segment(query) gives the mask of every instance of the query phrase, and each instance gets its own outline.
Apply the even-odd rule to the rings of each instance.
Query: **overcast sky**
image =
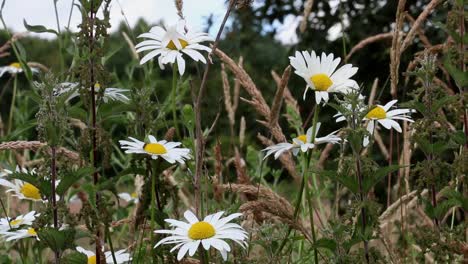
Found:
[[[151,23],[155,23],[162,20],[170,24],[176,22],[178,18],[174,4],[174,0],[113,0],[111,6],[111,23],[114,30],[124,18],[122,10],[132,27],[140,17]],[[8,28],[16,32],[22,32],[26,30],[23,24],[23,18],[31,25],[36,25],[40,24],[53,29],[57,28],[53,3],[54,0],[6,0],[3,12],[4,18]],[[184,0],[184,14],[192,29],[203,29],[207,16],[213,14],[215,18],[215,26],[219,25],[226,10],[226,8],[224,0]],[[67,26],[72,0],[58,0],[57,4],[61,27]],[[81,20],[78,8],[74,8],[70,26],[73,31],[77,31],[77,26]],[[52,34],[40,34],[41,37],[52,37]]]

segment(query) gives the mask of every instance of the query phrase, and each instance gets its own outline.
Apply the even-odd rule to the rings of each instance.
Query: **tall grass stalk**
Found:
[[[56,199],[56,179],[57,175],[56,158],[56,147],[52,145],[51,150],[51,197],[53,213],[53,220],[54,228],[58,230],[59,229],[58,222],[58,215]],[[59,264],[60,262],[60,252],[58,251],[54,251],[55,263],[55,264]]]

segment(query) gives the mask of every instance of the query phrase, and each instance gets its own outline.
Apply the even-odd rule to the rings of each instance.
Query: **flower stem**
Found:
[[[106,233],[107,239],[109,243],[111,254],[113,261],[114,264],[117,264],[118,263],[116,259],[116,257],[114,251],[113,245],[111,237],[109,230],[109,226],[107,224],[106,227]]]
[[[176,133],[179,138],[181,138],[181,136],[178,125],[176,110],[176,96],[178,80],[176,79],[178,78],[177,71],[177,63],[174,63],[173,66],[173,71],[172,88],[171,97],[172,109],[173,121],[175,129],[176,129]]]
[[[16,98],[17,90],[17,78],[16,73],[14,77],[13,87],[13,91],[11,103],[10,109],[9,116],[8,126],[7,135],[11,132],[13,120],[14,111]]]

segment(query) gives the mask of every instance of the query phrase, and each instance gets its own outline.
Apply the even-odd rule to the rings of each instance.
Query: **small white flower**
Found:
[[[191,158],[190,154],[190,150],[186,148],[177,148],[183,143],[177,142],[169,142],[165,140],[158,141],[154,136],[150,135],[149,134],[148,138],[150,142],[146,143],[132,137],[128,138],[133,141],[119,140],[122,149],[125,149],[125,153],[133,153],[146,154],[150,155],[154,159],[160,157],[164,159],[168,162],[172,164],[179,162],[180,164],[184,164],[186,160]]]
[[[410,117],[410,116],[405,114],[411,113],[416,111],[412,109],[399,109],[389,110],[393,105],[397,103],[397,100],[393,100],[384,105],[377,105],[368,112],[363,120],[368,120],[367,130],[372,136],[376,126],[376,122],[380,123],[384,128],[389,129],[394,128],[397,132],[401,133],[402,131],[401,127],[396,120],[404,120],[410,122],[414,122]],[[363,146],[367,146],[369,143],[369,137],[365,136],[363,143]]]
[[[26,229],[15,230],[17,231],[5,232],[0,232],[0,236],[1,234],[5,239],[6,241],[19,240],[25,238],[33,237],[37,239],[35,240],[39,240],[37,233],[35,229],[31,227],[30,227]]]
[[[132,202],[136,204],[139,202],[139,198],[137,193],[135,192],[131,193],[123,192],[118,194],[118,197],[122,199],[128,203]]]
[[[118,264],[122,264],[129,263],[132,259],[129,253],[125,253],[126,250],[121,250],[114,252],[114,253],[117,263]],[[96,262],[96,256],[94,251],[90,251],[85,249],[81,247],[76,247],[76,250],[81,253],[86,255],[88,259],[88,264],[95,264]],[[114,264],[114,263],[111,250],[110,251],[104,252],[106,264]]]
[[[302,51],[302,53],[296,51],[295,56],[290,56],[290,63],[295,69],[295,73],[303,78],[307,84],[303,97],[304,99],[309,88],[315,91],[316,103],[319,104],[323,100],[326,104],[329,99],[329,93],[348,93],[359,88],[357,82],[349,78],[355,75],[358,69],[350,64],[346,64],[337,69],[337,67],[341,60],[339,57],[335,59],[333,54],[326,55],[325,53],[322,53],[321,57],[317,56],[313,50],[311,54],[307,51]]]
[[[15,75],[23,72],[23,68],[22,70],[20,63],[16,62],[14,62],[9,65],[0,67],[0,77],[2,77],[7,72],[12,75]],[[38,69],[34,67],[30,67],[31,71],[34,73],[39,71]]]
[[[182,55],[186,54],[195,61],[200,61],[206,64],[206,60],[200,52],[201,51],[211,52],[210,48],[199,43],[213,40],[207,33],[201,32],[192,32],[189,30],[186,31],[186,24],[185,20],[179,20],[177,24],[169,27],[163,28],[159,26],[155,26],[147,33],[142,34],[137,37],[142,38],[146,38],[149,40],[145,40],[136,45],[137,52],[152,50],[141,59],[140,64],[143,64],[155,57],[158,57],[158,62],[161,69],[164,69],[164,64],[177,62],[178,70],[181,76],[185,71],[185,61]]]
[[[14,229],[18,228],[23,225],[26,225],[31,226],[34,221],[39,214],[35,214],[37,213],[35,211],[31,211],[24,215],[20,215],[13,219],[14,218],[1,218],[0,221],[0,231],[9,231],[10,229]]]
[[[64,82],[59,84],[54,88],[53,95],[55,96],[59,96],[63,94],[70,93],[67,99],[67,102],[79,96],[79,90],[78,92],[79,83]],[[124,94],[130,91],[128,89],[116,88],[106,88],[104,92],[103,99],[104,103],[107,103],[111,101],[119,101],[123,103],[127,103],[131,100]],[[95,86],[97,92],[102,87],[97,83]]]
[[[292,151],[293,155],[297,155],[300,151],[305,152],[310,149],[314,149],[315,145],[326,143],[330,143],[335,144],[340,142],[341,138],[335,135],[339,131],[335,131],[324,137],[317,137],[321,124],[317,122],[315,134],[315,139],[313,143],[312,140],[313,127],[311,127],[307,130],[306,134],[300,135],[292,140],[292,143],[285,142],[270,146],[261,151],[266,151],[265,159],[269,156],[274,153],[274,158],[277,159],[282,154],[287,151]]]
[[[247,245],[246,239],[248,238],[247,233],[240,225],[229,222],[243,214],[235,213],[223,218],[221,217],[224,213],[223,211],[206,216],[203,221],[199,221],[198,218],[190,211],[188,210],[183,214],[187,222],[171,219],[164,220],[175,229],[169,230],[156,230],[155,233],[162,234],[168,234],[172,236],[161,239],[155,246],[155,248],[163,244],[177,244],[169,251],[172,252],[178,249],[177,259],[181,260],[188,252],[190,256],[193,256],[201,244],[206,251],[212,247],[221,252],[222,259],[227,260],[227,254],[231,251],[231,247],[225,240],[229,239],[235,242],[245,249]]]

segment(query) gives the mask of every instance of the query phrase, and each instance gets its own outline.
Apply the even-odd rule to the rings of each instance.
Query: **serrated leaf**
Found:
[[[336,250],[337,245],[335,241],[331,239],[325,238],[320,238],[311,246],[314,248],[323,248],[328,249],[333,252]]]
[[[365,175],[367,176],[363,178],[363,191],[364,193],[368,193],[375,185],[385,178],[388,174],[405,166],[394,165],[390,165],[379,169],[371,174],[372,175]]]
[[[91,175],[93,173],[93,169],[89,167],[84,167],[86,168],[81,168],[63,177],[62,178],[56,189],[56,191],[59,196],[63,196],[68,189],[75,183],[82,178],[87,175]]]
[[[339,175],[334,171],[317,171],[316,173],[321,176],[324,176],[330,179],[338,182],[349,189],[351,192],[356,193],[359,191],[357,181],[352,177],[348,175]]]
[[[449,95],[441,98],[434,102],[432,106],[432,113],[434,113],[438,112],[439,109],[444,106],[450,104],[450,103],[455,101],[458,100],[457,96]]]
[[[62,251],[66,249],[73,248],[74,246],[74,230],[72,229],[58,230],[54,228],[49,227],[45,227],[37,231],[37,234],[41,242],[45,243],[46,245],[54,251]]]
[[[464,87],[468,85],[468,75],[463,71],[457,68],[451,60],[449,56],[446,56],[444,60],[444,65],[447,70],[451,76],[455,81],[458,87]]]
[[[23,19],[23,23],[26,29],[31,32],[38,33],[52,33],[58,36],[59,35],[58,32],[52,29],[47,29],[45,26],[41,25],[30,25],[25,21],[27,20]]]

